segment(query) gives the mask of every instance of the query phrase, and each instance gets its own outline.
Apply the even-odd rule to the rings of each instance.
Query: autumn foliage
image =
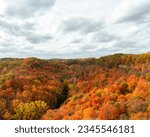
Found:
[[[131,119],[135,120],[142,119],[150,119],[150,53],[138,55],[125,54],[119,54],[102,57],[98,59],[93,58],[81,59],[65,59],[42,60],[34,58],[18,59],[0,59],[0,119],[27,120],[35,119],[54,120],[79,120],[83,119],[88,120],[102,119],[100,120]]]

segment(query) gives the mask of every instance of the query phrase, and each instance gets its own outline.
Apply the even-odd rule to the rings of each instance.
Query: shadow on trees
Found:
[[[68,84],[64,82],[63,81],[64,84],[62,93],[58,98],[57,104],[55,108],[57,109],[65,102],[69,95],[69,89],[70,91]]]

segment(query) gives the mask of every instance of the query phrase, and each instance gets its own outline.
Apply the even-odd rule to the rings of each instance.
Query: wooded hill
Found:
[[[0,119],[5,119],[20,120],[24,119],[28,120],[33,119],[42,119],[46,120],[55,119],[62,119],[66,120],[95,119],[109,120],[120,119],[150,119],[150,56],[149,52],[144,54],[137,55],[127,54],[117,54],[99,58],[75,59],[59,59],[43,60],[35,58],[17,59],[8,58],[0,59]]]

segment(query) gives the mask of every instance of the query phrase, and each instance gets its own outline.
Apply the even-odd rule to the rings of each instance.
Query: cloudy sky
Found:
[[[150,0],[0,0],[0,58],[7,57],[27,57],[50,58],[75,58],[94,57],[98,57],[110,54],[119,53],[141,53],[150,51]]]

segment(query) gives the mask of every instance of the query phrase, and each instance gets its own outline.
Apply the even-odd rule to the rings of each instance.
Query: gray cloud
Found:
[[[99,21],[94,21],[90,19],[82,18],[72,18],[70,19],[69,19],[63,22],[63,25],[61,26],[63,30],[63,32],[67,33],[72,32],[78,31],[83,34],[86,34],[97,31],[103,28],[103,23]]]
[[[11,38],[6,40],[0,41],[0,56],[3,57],[8,57],[16,53],[17,51],[17,47],[13,45],[15,44],[13,43]]]
[[[118,41],[113,44],[112,48],[110,48],[110,51],[113,53],[132,53],[134,54],[147,52],[150,48],[150,46],[148,44],[150,41],[148,42],[144,41],[146,40],[138,41],[133,40],[125,39],[123,40]]]
[[[0,20],[0,28],[4,31],[12,36],[15,36],[19,38],[19,37],[23,37],[28,41],[33,44],[43,43],[48,41],[52,39],[53,37],[48,34],[38,34],[33,31],[35,31],[34,28],[35,24],[31,23],[25,23],[21,25],[14,24],[12,23],[7,22],[9,21],[4,20]]]
[[[99,44],[95,45],[91,44],[92,45],[84,45],[80,47],[78,51],[72,51],[68,53],[64,54],[62,54],[63,57],[70,58],[82,58],[97,57],[104,56],[110,54],[115,53],[117,52],[116,48],[115,50],[112,50],[112,48],[108,48],[107,46],[99,45],[101,44],[97,45]],[[98,47],[101,46],[101,47],[99,50]]]
[[[16,25],[9,23],[8,22],[4,20],[0,20],[0,28],[5,31],[9,32],[10,31],[16,31],[16,33],[19,29],[20,28]]]
[[[42,43],[46,42],[52,39],[53,37],[49,35],[44,35],[38,34],[30,33],[26,35],[25,36],[28,41],[31,41],[29,42],[35,44]]]
[[[80,39],[76,39],[76,38],[72,40],[71,43],[73,44],[77,44],[82,42],[82,41],[81,37]]]
[[[97,45],[93,44],[89,45],[91,44],[86,44],[88,45],[85,44],[79,48],[80,50],[85,52],[86,51],[92,51],[96,49],[97,49]]]
[[[21,24],[21,25],[11,21],[11,20],[3,18],[0,18],[0,26],[1,30],[2,30],[15,36],[19,36],[23,34],[25,33],[23,32],[28,32],[33,30],[35,25],[34,23],[30,23],[26,22]]]
[[[55,4],[55,0],[12,0],[14,1],[10,0],[6,0],[8,1],[8,5],[5,11],[5,14],[11,16],[15,17],[19,17],[23,18],[30,17],[38,13],[42,13],[43,11],[50,10],[51,7]]]
[[[30,55],[34,52],[34,46],[28,44],[28,45],[18,43],[15,42],[15,39],[10,36],[11,37],[7,37],[1,40],[0,41],[0,57],[24,57]]]
[[[119,39],[119,38],[111,34],[109,34],[109,32],[104,31],[100,31],[94,35],[92,41],[97,42],[108,42]]]
[[[137,42],[133,41],[127,41],[124,40],[116,42],[116,45],[115,43],[114,47],[118,47],[117,48],[122,50],[123,49],[132,49],[136,48],[136,46]]]
[[[140,23],[149,22],[150,20],[150,1],[148,0],[143,0],[143,2],[139,1],[139,6],[138,4],[137,6],[135,1],[134,3],[131,7],[129,4],[130,7],[127,11],[125,15],[120,17],[117,22],[121,22],[119,23],[126,22],[133,22]]]

